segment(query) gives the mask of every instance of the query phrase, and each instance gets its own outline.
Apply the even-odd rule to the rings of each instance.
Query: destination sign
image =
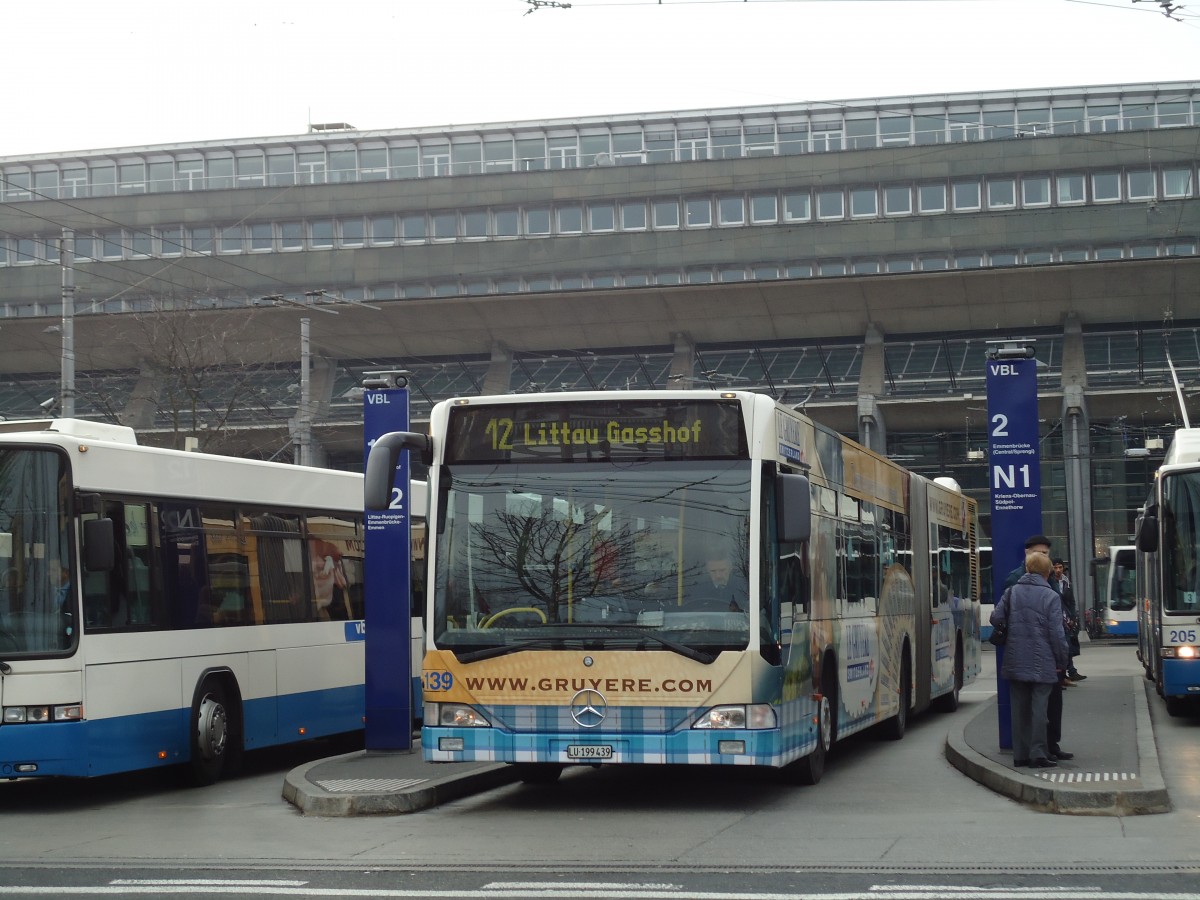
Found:
[[[650,459],[748,459],[747,443],[740,407],[736,400],[662,401],[607,400],[493,404],[452,407],[445,446],[447,463],[534,460],[552,462],[626,461]]]

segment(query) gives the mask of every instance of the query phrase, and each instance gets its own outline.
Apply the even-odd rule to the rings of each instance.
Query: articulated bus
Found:
[[[1137,590],[1135,566],[1136,562],[1136,549],[1132,546],[1111,546],[1107,556],[1095,559],[1091,562],[1093,591],[1092,603],[1086,612],[1084,620],[1089,635],[1093,640],[1105,637],[1126,639],[1136,637],[1138,632]]]
[[[1177,716],[1189,711],[1200,696],[1200,500],[1200,429],[1178,429],[1157,474],[1152,491],[1137,519],[1135,528],[1138,629],[1138,656],[1148,678],[1154,681],[1170,715]]]
[[[493,760],[515,764],[526,782],[553,781],[567,764],[694,764],[759,765],[782,769],[787,780],[815,784],[836,740],[877,725],[891,738],[903,737],[910,715],[934,704],[950,711],[980,668],[976,507],[955,485],[921,478],[765,396],[742,392],[668,390],[491,396],[441,402],[432,411],[429,434],[393,433],[377,440],[367,466],[367,508],[385,507],[399,451],[419,449],[430,464],[428,552],[430,563],[424,671],[423,754],[431,761]]]
[[[197,783],[211,783],[237,763],[243,751],[362,729],[365,712],[362,475],[138,446],[132,429],[88,421],[61,419],[0,423],[0,746],[0,777],[92,776],[178,764]],[[413,509],[424,509],[424,484],[414,483]]]

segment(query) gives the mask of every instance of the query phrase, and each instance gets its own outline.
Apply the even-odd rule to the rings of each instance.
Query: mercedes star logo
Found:
[[[598,691],[591,689],[584,689],[575,694],[571,702],[571,716],[578,725],[584,728],[593,728],[599,726],[605,718],[607,711],[607,703],[605,697]]]

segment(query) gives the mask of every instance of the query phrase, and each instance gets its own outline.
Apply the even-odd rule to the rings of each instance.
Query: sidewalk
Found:
[[[1066,689],[1062,746],[1076,757],[1050,770],[1013,769],[1010,751],[999,750],[997,704],[993,696],[973,718],[951,729],[946,741],[946,758],[960,771],[994,791],[1044,811],[1067,814],[1116,816],[1166,812],[1171,807],[1160,772],[1143,677],[1126,675],[1093,675],[1085,683]],[[290,771],[284,781],[283,796],[308,816],[351,816],[411,813],[460,797],[516,781],[512,767],[496,763],[428,763],[423,760],[418,741],[411,752],[359,751],[313,762]]]
[[[1137,675],[1093,675],[1085,683],[1065,689],[1062,748],[1076,755],[1051,769],[1012,768],[1012,750],[999,750],[997,699],[993,696],[976,716],[947,735],[946,757],[957,769],[992,790],[1044,811],[1065,814],[1118,816],[1168,812],[1171,805],[1161,774],[1149,711],[1146,680]]]

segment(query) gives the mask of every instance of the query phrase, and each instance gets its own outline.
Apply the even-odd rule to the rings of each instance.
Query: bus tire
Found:
[[[1177,696],[1164,696],[1166,710],[1169,716],[1174,717],[1181,717],[1187,715],[1190,710],[1188,702],[1188,698]]]
[[[956,643],[953,682],[951,691],[936,698],[934,705],[938,711],[946,713],[953,713],[959,708],[961,691],[964,679],[964,668],[962,644],[960,640]]]
[[[816,785],[823,775],[827,756],[831,745],[831,732],[832,720],[828,695],[821,695],[817,703],[817,717],[816,740],[814,748],[809,754],[785,766],[780,772],[785,783],[803,785]]]
[[[233,770],[235,760],[240,757],[241,746],[236,724],[238,718],[230,708],[229,695],[221,679],[209,675],[202,680],[195,693],[189,720],[190,754],[188,769],[189,781],[196,786],[206,786],[215,783],[224,774]]]
[[[899,690],[899,702],[897,714],[883,723],[883,735],[886,739],[896,741],[901,740],[906,732],[909,713],[909,702],[911,695],[911,665],[909,652],[906,644],[902,657]]]
[[[563,769],[562,764],[546,763],[513,763],[513,768],[518,778],[522,783],[532,785],[555,783],[559,778]]]

